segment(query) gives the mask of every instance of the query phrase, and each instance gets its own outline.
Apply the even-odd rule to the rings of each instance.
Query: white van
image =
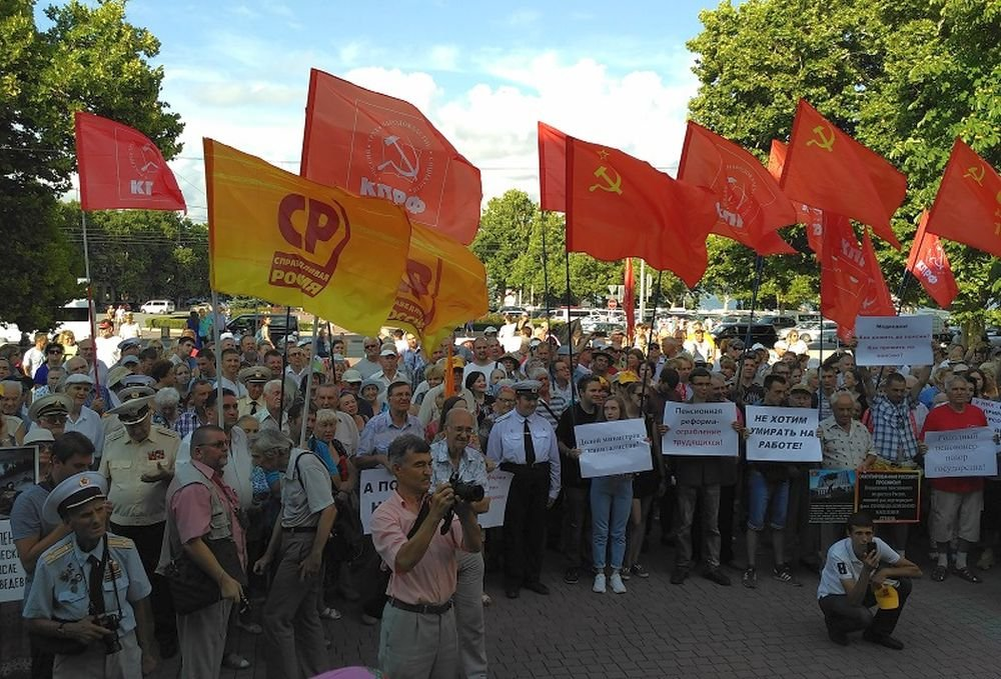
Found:
[[[140,312],[150,314],[165,314],[174,313],[175,309],[175,306],[173,302],[168,300],[152,300],[143,304],[140,308]]]
[[[73,332],[76,342],[91,336],[90,307],[87,299],[75,299],[60,308],[57,314],[55,330],[56,333],[68,330]]]

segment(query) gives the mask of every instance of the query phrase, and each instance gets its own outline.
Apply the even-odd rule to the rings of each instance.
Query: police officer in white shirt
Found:
[[[891,636],[911,589],[909,578],[921,577],[921,570],[913,563],[898,554],[884,541],[874,536],[874,526],[871,517],[862,511],[849,516],[847,524],[848,536],[830,547],[822,574],[817,594],[831,641],[847,647],[849,632],[863,630],[863,640],[899,651],[904,647],[903,643]],[[869,609],[878,605],[878,611],[873,615]]]
[[[497,419],[488,438],[487,455],[504,470],[514,474],[510,488],[504,516],[505,591],[508,598],[518,598],[521,586],[545,596],[550,591],[540,580],[545,535],[546,509],[554,503],[560,491],[560,461],[554,428],[536,412],[540,383],[534,379],[515,383],[516,408]]]

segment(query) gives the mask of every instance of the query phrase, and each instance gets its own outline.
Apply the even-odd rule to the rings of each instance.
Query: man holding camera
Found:
[[[458,499],[469,503],[476,515],[488,511],[491,500],[484,494],[488,484],[486,460],[484,454],[468,445],[477,434],[476,421],[471,412],[460,407],[453,407],[445,417],[445,439],[431,445],[432,469],[431,487],[436,488],[445,483],[450,484]],[[483,607],[483,590],[484,560],[481,552],[462,552],[457,555],[458,567],[455,601],[455,614],[458,631],[461,676],[471,679],[485,679],[487,675],[487,662]]]
[[[903,643],[891,636],[911,589],[910,578],[921,577],[922,573],[916,565],[898,554],[884,541],[874,536],[874,525],[870,516],[862,511],[849,516],[847,524],[848,536],[830,547],[818,590],[818,599],[831,640],[840,645],[848,646],[848,632],[863,630],[863,640],[896,650],[904,649]],[[870,612],[871,606],[879,607],[875,615]]]
[[[107,486],[103,476],[95,472],[84,472],[64,479],[47,497],[43,506],[43,520],[49,524],[65,523],[71,533],[48,548],[39,558],[23,612],[29,630],[43,647],[54,654],[53,679],[72,678],[130,679],[153,672],[157,664],[149,599],[151,587],[133,541],[107,532]]]
[[[391,571],[380,636],[379,662],[381,671],[394,679],[454,678],[458,672],[458,653],[453,597],[457,590],[457,551],[480,552],[481,539],[472,504],[458,498],[450,483],[439,484],[429,493],[434,465],[428,444],[420,437],[407,434],[397,438],[389,445],[388,462],[397,482],[397,489],[373,513],[371,524],[373,542],[377,551]]]

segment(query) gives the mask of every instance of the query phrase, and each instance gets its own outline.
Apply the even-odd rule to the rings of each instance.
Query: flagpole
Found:
[[[552,332],[550,293],[548,274],[548,260],[546,230],[546,213],[544,210],[541,214],[540,226],[542,234],[542,251],[544,283],[544,294],[545,316],[547,327],[547,340]],[[570,316],[568,307],[567,318],[567,324],[569,328]]]
[[[574,352],[573,327],[571,321],[571,293],[569,248],[565,243],[565,281],[566,285],[565,302],[567,313],[567,344],[569,348],[569,356],[568,358],[571,375],[571,414],[572,422],[575,422],[575,412],[576,402],[574,384],[574,368],[572,363]]]
[[[282,431],[284,412],[285,381],[288,362],[287,358],[288,352],[289,331],[291,312],[291,307],[286,305],[285,330],[286,334],[284,338],[285,342],[282,353],[282,366],[280,378],[281,382],[278,423],[278,430]]]
[[[652,341],[657,319],[656,316],[657,307],[661,291],[662,271],[658,271],[656,286],[652,300],[653,314],[650,333],[650,341]],[[643,373],[640,377],[643,387],[641,391],[641,399],[639,407],[642,416],[645,420],[645,404],[648,387],[646,383],[646,374],[649,370],[649,361],[644,361]],[[649,354],[649,340],[647,345]]]
[[[308,417],[308,412],[311,395],[311,387],[315,356],[318,320],[318,316],[314,316],[312,332],[312,337],[310,355],[310,359],[307,368],[306,381],[307,379],[302,415],[302,419],[300,431],[300,441],[302,446],[306,447],[306,436]]]
[[[755,263],[755,276],[752,291],[752,298],[750,312],[748,319],[748,326],[744,340],[744,350],[741,354],[737,367],[737,371],[735,379],[735,387],[739,389],[742,378],[742,367],[745,362],[747,353],[751,347],[751,341],[754,317],[763,271],[763,263],[764,259],[760,254],[756,254]]]
[[[224,400],[222,380],[222,359],[221,336],[218,291],[211,289],[211,297],[213,320],[212,326],[215,362],[217,398],[216,408],[217,414],[217,423],[219,427],[224,427],[223,401]]]
[[[97,346],[96,339],[96,306],[93,297],[93,286],[91,276],[86,221],[86,212],[81,209],[81,216],[82,234],[85,269],[85,276],[87,281],[88,313],[91,336],[91,340],[94,345],[95,353],[94,377],[95,387],[95,391],[98,397],[100,396],[100,383],[98,365],[96,355]]]

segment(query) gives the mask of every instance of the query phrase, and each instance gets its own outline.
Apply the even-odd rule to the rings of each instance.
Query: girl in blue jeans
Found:
[[[619,474],[608,476],[591,478],[590,499],[592,522],[592,555],[595,572],[593,591],[600,594],[606,592],[606,551],[611,543],[611,572],[608,583],[614,593],[626,593],[626,588],[620,574],[626,547],[626,528],[632,507],[632,474]],[[615,395],[606,399],[603,408],[603,416],[600,421],[615,421],[626,418],[626,407],[622,397]]]

